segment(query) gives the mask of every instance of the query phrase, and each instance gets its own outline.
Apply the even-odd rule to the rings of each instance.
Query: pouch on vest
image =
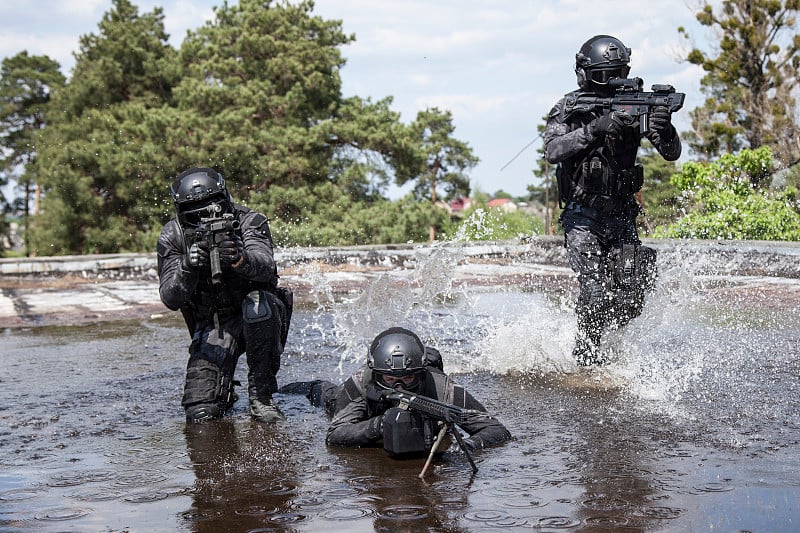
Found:
[[[640,165],[635,165],[634,167],[620,171],[616,179],[616,194],[620,196],[626,196],[640,191],[643,185],[643,167]]]

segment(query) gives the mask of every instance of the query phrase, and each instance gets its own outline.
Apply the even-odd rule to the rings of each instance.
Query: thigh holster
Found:
[[[627,244],[616,250],[613,266],[614,278],[616,293],[615,299],[616,311],[616,320],[619,325],[623,325],[641,314],[646,294],[654,289],[657,275],[656,260],[656,249],[644,246]]]
[[[617,287],[623,290],[630,290],[637,288],[648,292],[654,288],[657,275],[656,261],[657,253],[655,249],[646,246],[630,244],[624,244],[619,248],[615,249],[615,255],[613,263],[614,280]]]

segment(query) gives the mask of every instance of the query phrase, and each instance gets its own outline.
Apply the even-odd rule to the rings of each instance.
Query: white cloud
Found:
[[[62,66],[73,63],[72,52],[78,49],[79,41],[79,35],[57,34],[42,34],[38,35],[29,33],[3,32],[0,36],[0,56],[5,57],[11,57],[25,50],[31,55],[46,55],[55,60]]]
[[[431,83],[431,78],[429,75],[420,73],[421,74],[413,74],[410,78],[413,83],[414,84],[421,87],[429,86]]]
[[[498,95],[490,97],[476,94],[450,94],[438,94],[421,96],[414,101],[416,107],[421,110],[431,107],[437,107],[442,110],[449,110],[461,119],[467,121],[476,119],[489,114],[493,114],[504,108],[508,108],[510,104],[516,105],[519,100],[518,95]]]

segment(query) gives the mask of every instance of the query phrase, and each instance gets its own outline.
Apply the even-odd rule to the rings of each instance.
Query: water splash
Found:
[[[473,303],[469,292],[457,287],[457,268],[464,258],[463,245],[474,239],[485,239],[491,237],[494,226],[489,213],[479,208],[464,221],[452,239],[418,247],[415,252],[413,269],[396,269],[386,272],[370,283],[364,292],[354,299],[345,302],[334,311],[336,316],[336,333],[345,346],[342,359],[360,361],[363,357],[363,346],[368,344],[377,333],[391,326],[403,326],[426,335],[452,336],[454,329],[449,329],[449,334],[438,327],[444,319],[457,317]],[[459,329],[459,325],[451,322],[448,326]]]
[[[464,243],[477,240],[480,241],[494,238],[496,229],[505,229],[504,225],[500,223],[497,214],[478,208],[469,215],[459,227],[455,234],[449,241],[453,243]]]
[[[655,292],[649,295],[642,315],[620,330],[606,333],[602,347],[612,362],[600,371],[588,371],[617,392],[620,398],[650,413],[665,413],[688,421],[697,417],[692,411],[700,405],[712,412],[721,392],[747,412],[746,399],[736,399],[735,390],[746,387],[747,368],[762,367],[764,355],[752,353],[753,332],[767,329],[779,335],[787,319],[795,329],[800,321],[797,305],[786,305],[787,298],[800,293],[800,283],[792,277],[735,277],[732,272],[751,259],[751,270],[760,268],[752,248],[728,252],[719,260],[712,259],[697,245],[664,243],[659,246],[659,278]],[[341,361],[363,363],[370,340],[384,328],[400,325],[419,332],[425,341],[441,350],[449,373],[489,373],[537,380],[552,380],[566,386],[584,381],[568,379],[588,375],[576,365],[571,354],[576,330],[573,289],[550,291],[547,286],[532,293],[513,285],[488,287],[468,285],[469,271],[481,265],[465,261],[466,249],[474,235],[492,230],[485,213],[476,210],[452,240],[416,248],[413,265],[389,270],[374,279],[359,296],[333,306],[334,323],[329,331],[341,347]],[[785,299],[779,303],[790,311],[779,319],[769,311],[769,297],[761,294],[764,287]],[[754,294],[766,303],[766,310],[753,305]],[[786,259],[779,262],[781,273],[790,266]],[[757,249],[760,258],[775,251]]]
[[[431,246],[421,247],[415,253],[413,269],[395,269],[381,274],[369,283],[365,290],[357,297],[343,302],[334,309],[335,322],[334,333],[343,346],[341,363],[348,361],[362,362],[365,358],[365,348],[379,332],[394,326],[402,326],[418,332],[424,336],[444,314],[451,318],[459,315],[453,308],[469,308],[467,293],[455,286],[457,267],[463,256],[458,247],[452,247],[445,243],[438,243]]]
[[[463,365],[462,371],[488,371],[500,374],[517,372],[543,375],[553,373],[574,371],[575,365],[571,354],[576,328],[574,317],[568,310],[554,304],[541,294],[530,293],[516,294],[508,293],[497,296],[507,300],[507,312],[484,317],[487,334],[480,342],[478,348],[480,355]],[[484,307],[497,311],[501,308],[499,302],[489,303]]]

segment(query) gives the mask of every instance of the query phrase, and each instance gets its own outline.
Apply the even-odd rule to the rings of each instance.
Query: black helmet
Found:
[[[171,185],[171,195],[176,208],[179,222],[185,226],[196,226],[202,217],[217,216],[221,213],[229,213],[233,211],[233,203],[232,198],[225,185],[225,181],[220,174],[211,168],[199,168],[195,167],[182,172]]]
[[[611,79],[618,78],[626,78],[630,70],[629,66],[631,49],[627,47],[617,38],[607,35],[597,35],[585,42],[576,55],[575,70],[579,87],[583,89],[603,91]]]
[[[406,328],[394,327],[379,333],[370,345],[367,362],[369,367],[380,376],[386,375],[391,376],[404,376],[417,374],[424,371],[425,349],[424,345],[418,336]],[[385,386],[378,378],[378,383]],[[406,388],[410,388],[410,384],[406,384]]]

